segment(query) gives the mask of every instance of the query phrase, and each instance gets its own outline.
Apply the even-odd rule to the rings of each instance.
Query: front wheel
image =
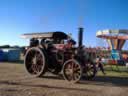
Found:
[[[84,70],[84,76],[86,80],[90,80],[94,78],[95,77],[97,72],[96,69],[96,65],[93,63],[90,62],[86,63]]]
[[[74,60],[75,59],[72,59],[68,60],[68,61],[64,63],[63,68],[62,70],[64,79],[70,82],[75,83],[79,81],[81,79],[82,75],[82,68],[78,61]]]

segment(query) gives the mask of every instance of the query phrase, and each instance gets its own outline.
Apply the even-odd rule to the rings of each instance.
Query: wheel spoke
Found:
[[[80,72],[82,72],[81,69],[80,65],[78,64],[79,63],[74,60],[68,60],[70,61],[66,61],[68,62],[64,64],[64,70],[63,68],[64,73],[63,71],[64,74],[63,74],[66,80],[70,81],[71,82],[77,82],[80,78],[82,73]],[[68,67],[67,68],[67,66],[68,66]]]
[[[87,80],[88,78],[88,80],[93,78],[95,75],[95,68],[93,64],[89,63],[88,63],[86,67],[87,67],[86,69],[85,76]]]
[[[29,50],[28,51],[25,57],[25,65],[27,70],[31,75],[40,76],[40,75],[43,71],[45,69],[43,69],[45,65],[43,64],[45,64],[43,59],[44,57],[43,51],[42,53],[41,50],[37,48],[33,48]]]

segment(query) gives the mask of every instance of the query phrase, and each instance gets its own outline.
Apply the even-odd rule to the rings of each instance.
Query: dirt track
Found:
[[[0,96],[128,96],[128,77],[123,78],[113,77],[107,77],[109,76],[103,77],[97,77],[92,81],[87,81],[83,80],[79,82],[81,83],[75,84],[70,84],[67,82],[63,80],[63,78],[56,76],[50,75],[52,74],[47,74],[42,78],[33,78],[27,75],[24,69],[24,68],[23,64],[7,63],[0,63]]]

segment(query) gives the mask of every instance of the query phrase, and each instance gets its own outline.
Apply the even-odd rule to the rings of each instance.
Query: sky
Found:
[[[40,32],[62,31],[66,33],[72,33],[73,38],[77,41],[78,33],[78,28],[83,26],[84,30],[84,45],[86,46],[90,46],[94,47],[95,46],[103,45],[106,43],[99,43],[101,40],[96,39],[96,33],[98,30],[109,29],[128,29],[128,11],[127,13],[128,7],[128,0],[0,0],[0,45],[7,45],[5,44],[24,46],[24,45],[28,45],[28,40],[22,39],[20,36],[25,33]]]

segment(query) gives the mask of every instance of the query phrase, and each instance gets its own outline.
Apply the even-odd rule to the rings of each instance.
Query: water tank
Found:
[[[16,61],[20,60],[20,49],[9,49],[8,52],[8,61]]]
[[[3,61],[4,58],[3,55],[4,52],[1,50],[0,51],[0,61]]]

